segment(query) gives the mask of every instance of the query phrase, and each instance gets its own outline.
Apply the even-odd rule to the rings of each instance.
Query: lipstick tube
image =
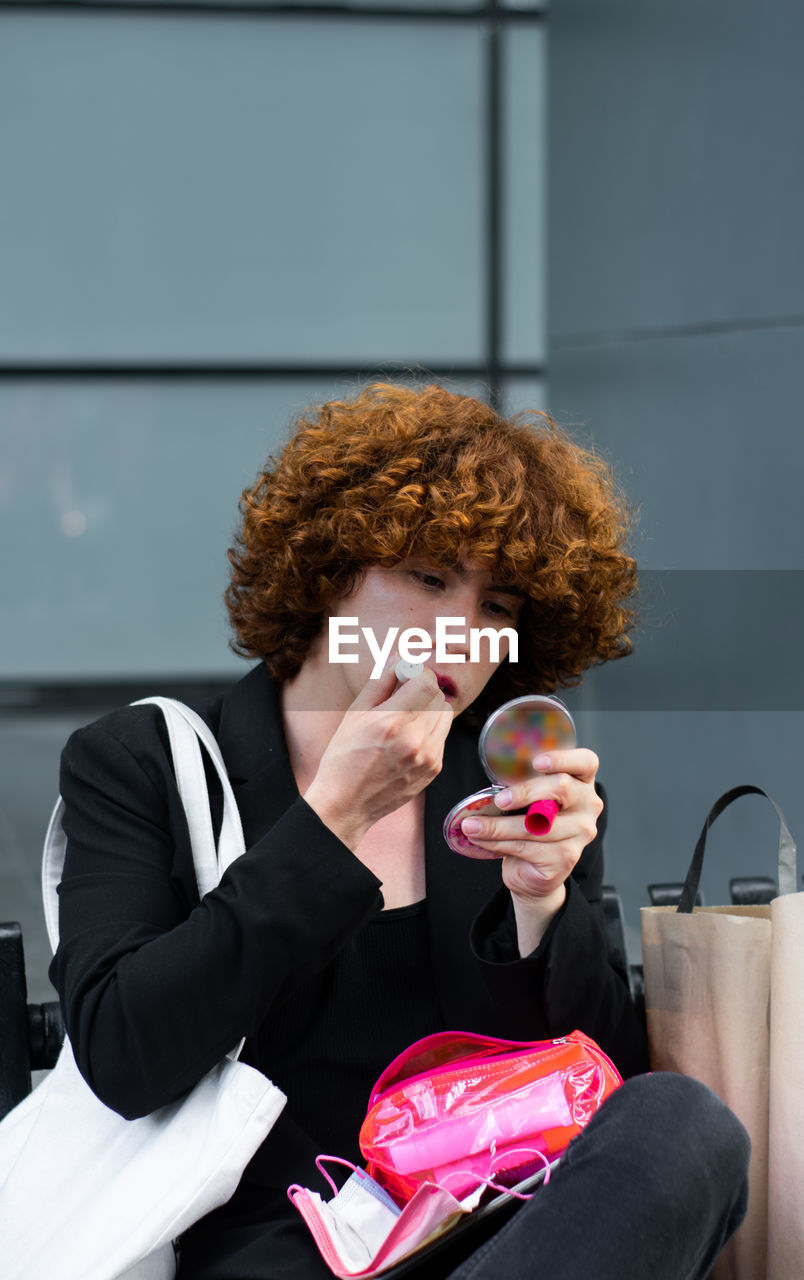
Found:
[[[550,830],[553,822],[561,807],[554,799],[546,799],[533,802],[528,808],[524,819],[525,827],[532,835],[546,835]]]

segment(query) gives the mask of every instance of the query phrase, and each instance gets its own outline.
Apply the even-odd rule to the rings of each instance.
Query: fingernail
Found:
[[[550,755],[546,754],[540,754],[534,758],[533,763],[534,770],[549,770],[552,764],[552,759]]]
[[[476,819],[469,818],[462,821],[462,830],[464,834],[469,835],[478,834],[482,828],[482,823]]]
[[[513,800],[513,794],[510,789],[506,789],[498,794],[494,800],[498,808],[505,808],[512,804]]]

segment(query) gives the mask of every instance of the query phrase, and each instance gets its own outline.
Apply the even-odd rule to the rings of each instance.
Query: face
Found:
[[[515,629],[523,601],[515,592],[495,583],[492,573],[468,561],[448,570],[413,558],[388,569],[371,567],[356,590],[330,608],[329,618],[358,618],[357,625],[341,625],[341,634],[357,636],[359,643],[340,647],[343,654],[357,654],[359,662],[330,664],[333,679],[344,681],[353,699],[375,671],[378,649],[387,644],[390,630],[398,628],[390,654],[397,655],[399,635],[412,627],[428,633],[435,647],[438,619],[462,619],[460,626],[452,622],[442,644],[442,653],[421,654],[418,659],[435,671],[440,686],[457,716],[477,697],[510,649],[507,637],[501,637],[498,654],[486,637],[479,637],[473,653],[471,631]],[[362,628],[371,629],[374,651]],[[324,633],[330,631],[328,618]]]

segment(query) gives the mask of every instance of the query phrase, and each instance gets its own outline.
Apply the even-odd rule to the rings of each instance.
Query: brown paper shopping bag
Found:
[[[779,808],[768,796],[779,817],[778,897],[768,906],[693,908],[699,884],[708,829],[720,813],[739,796],[767,793],[753,786],[740,786],[721,796],[708,815],[693,855],[679,907],[642,908],[643,959],[648,1030],[652,1069],[678,1071],[708,1084],[740,1118],[751,1136],[750,1197],[746,1221],[721,1255],[712,1274],[718,1280],[804,1280],[804,893],[796,892],[796,849]]]

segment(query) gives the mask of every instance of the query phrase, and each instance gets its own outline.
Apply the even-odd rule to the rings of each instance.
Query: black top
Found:
[[[369,1089],[390,1061],[412,1042],[444,1028],[437,1002],[430,951],[425,902],[376,913],[348,940],[328,968],[282,1004],[252,1045],[247,1045],[242,1056],[275,1081],[282,1080],[290,1112],[313,1138],[319,1150],[359,1162],[358,1131],[367,1108]]]

